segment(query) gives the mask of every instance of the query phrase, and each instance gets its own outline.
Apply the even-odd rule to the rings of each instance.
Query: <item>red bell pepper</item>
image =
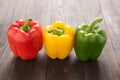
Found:
[[[39,23],[36,21],[32,21],[32,19],[25,20],[21,19],[18,20],[14,23],[10,25],[10,28],[9,26],[7,34],[8,36],[8,41],[11,49],[15,55],[20,57],[21,59],[26,60],[32,59],[35,58],[35,57],[37,54],[40,49],[41,51],[41,49],[43,45],[43,34],[42,29],[40,23]]]

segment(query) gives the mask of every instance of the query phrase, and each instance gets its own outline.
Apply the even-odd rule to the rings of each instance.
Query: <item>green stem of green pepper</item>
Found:
[[[98,23],[102,21],[104,19],[100,17],[99,17],[95,19],[90,25],[88,29],[88,32],[92,33],[93,32],[94,32],[95,27],[97,24]]]
[[[26,32],[28,32],[30,29],[29,25],[32,20],[33,19],[28,19],[23,26],[20,27],[20,30],[22,30]]]

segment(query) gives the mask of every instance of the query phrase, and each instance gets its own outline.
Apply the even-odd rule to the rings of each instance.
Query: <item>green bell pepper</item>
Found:
[[[95,60],[100,56],[102,49],[103,49],[107,39],[107,36],[104,30],[99,28],[98,23],[99,21],[100,23],[103,19],[99,17],[95,19],[92,23],[88,25],[89,24],[82,24],[82,25],[77,27],[75,34],[75,46],[74,48],[77,56],[79,60],[83,61],[84,62],[88,61],[89,60]]]

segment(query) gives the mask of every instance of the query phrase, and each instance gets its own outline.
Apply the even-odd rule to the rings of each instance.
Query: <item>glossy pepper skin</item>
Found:
[[[58,21],[55,22],[51,25],[46,27],[44,30],[44,45],[46,53],[50,58],[54,59],[58,58],[59,59],[65,59],[70,53],[74,45],[74,30],[72,26],[68,25],[67,26],[64,22]]]
[[[107,38],[106,34],[104,30],[99,28],[98,23],[99,21],[100,23],[103,19],[99,17],[95,19],[90,25],[86,24],[82,24],[82,25],[77,27],[75,34],[75,46],[74,48],[77,56],[79,60],[83,61],[84,62],[88,61],[89,60],[95,60],[99,57],[104,46],[106,42]]]
[[[43,45],[43,36],[42,29],[40,23],[36,21],[32,21],[32,19],[25,20],[21,19],[17,20],[14,24],[13,22],[8,29],[7,33],[8,37],[8,41],[11,49],[15,55],[19,57],[23,60],[27,60],[35,58],[35,57],[37,54],[40,49],[41,51],[41,49]]]

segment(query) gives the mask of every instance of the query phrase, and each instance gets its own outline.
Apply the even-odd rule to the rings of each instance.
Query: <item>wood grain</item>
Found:
[[[119,28],[120,22],[120,0],[0,0],[0,80],[120,80],[120,36],[119,38],[120,32],[120,26]],[[42,26],[42,30],[46,26],[57,20],[59,20],[63,21],[67,24],[68,24],[72,25],[75,30],[77,26],[82,24],[83,23],[90,23],[95,17],[103,17],[104,21],[99,24],[101,28],[102,28],[106,31],[107,35],[107,43],[104,48],[101,55],[98,60],[94,61],[90,61],[85,63],[79,61],[77,58],[73,49],[69,56],[64,60],[57,60],[59,59],[54,60],[50,59],[45,53],[44,47],[42,50],[41,50],[35,59],[28,61],[24,61],[19,58],[15,56],[14,56],[9,47],[7,39],[7,30],[10,24],[14,22],[17,19],[23,18],[24,19],[29,18],[33,18],[32,19],[40,22]]]

